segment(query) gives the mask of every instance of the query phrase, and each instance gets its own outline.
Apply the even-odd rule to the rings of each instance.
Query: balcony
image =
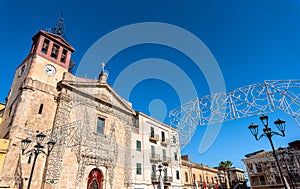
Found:
[[[151,176],[151,181],[156,183],[157,181],[158,183],[158,176],[154,173],[152,173]]]
[[[257,173],[263,173],[263,171],[261,167],[257,167]]]
[[[172,176],[164,176],[163,179],[165,183],[169,183],[173,182],[173,180]]]
[[[169,165],[171,161],[171,158],[169,157],[163,156],[162,159],[162,164],[165,165]]]
[[[255,181],[257,182],[251,182],[251,185],[254,186],[262,186],[267,185],[267,183],[263,181],[264,182]]]
[[[161,140],[161,144],[167,146],[165,145],[169,145],[170,144],[170,140],[166,138],[162,138]]]
[[[150,154],[150,161],[159,161],[160,157],[160,155],[159,154],[151,153]]]
[[[149,139],[151,142],[155,142],[155,144],[158,140],[159,142],[159,135],[158,134],[150,133],[149,135]]]
[[[173,180],[172,176],[162,176],[164,184],[165,183],[169,183],[173,182]],[[151,181],[154,183],[158,183],[159,181],[159,176],[153,173],[151,175]]]

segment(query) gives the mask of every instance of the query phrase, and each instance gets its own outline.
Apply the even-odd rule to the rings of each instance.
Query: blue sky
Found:
[[[4,102],[12,82],[15,68],[19,65],[29,52],[31,45],[31,37],[41,29],[52,28],[59,19],[63,11],[67,39],[76,50],[73,54],[72,59],[78,66],[88,49],[99,39],[105,35],[121,27],[136,23],[153,22],[166,23],[182,28],[196,36],[204,43],[214,56],[222,72],[228,93],[239,87],[257,83],[261,83],[265,80],[276,80],[299,79],[300,57],[300,0],[229,0],[223,1],[219,0],[171,1],[167,0],[161,1],[156,0],[104,1],[18,1],[0,0],[0,8],[1,28],[0,33],[1,75],[0,102]],[[261,149],[270,150],[270,146],[266,139],[256,142],[246,127],[253,122],[259,123],[258,117],[251,117],[225,123],[214,144],[203,154],[198,153],[198,146],[204,131],[206,127],[199,128],[196,132],[191,144],[186,147],[182,152],[190,154],[191,160],[211,166],[217,166],[221,160],[232,160],[235,166],[243,168],[243,164],[240,160],[244,155]],[[108,62],[106,68],[110,73],[108,82],[112,85],[121,72],[133,63],[139,60],[149,58],[157,58],[167,60],[182,69],[192,82],[197,92],[200,97],[210,94],[209,87],[203,73],[193,62],[190,58],[172,48],[156,44],[140,44],[120,51]],[[137,84],[131,91],[129,100],[133,103],[134,108],[147,114],[151,114],[149,108],[154,99],[159,99],[158,108],[167,112],[179,106],[178,95],[172,85],[154,78],[150,78]],[[286,138],[274,137],[276,147],[285,146],[290,142],[299,138],[299,129],[290,117],[280,112],[270,114],[271,121],[279,117],[287,120],[287,134]],[[99,70],[92,74],[85,76],[94,79],[100,71],[100,59],[99,61]],[[164,121],[168,123],[167,116]],[[168,75],[168,70],[164,71]]]

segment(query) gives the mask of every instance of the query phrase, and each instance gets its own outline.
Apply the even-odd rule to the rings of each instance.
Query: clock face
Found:
[[[51,76],[54,75],[55,75],[56,71],[55,67],[52,65],[48,64],[47,66],[46,64],[45,71],[46,73]]]

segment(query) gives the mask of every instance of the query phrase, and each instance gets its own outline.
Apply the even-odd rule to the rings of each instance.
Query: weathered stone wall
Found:
[[[94,82],[77,82],[76,87],[72,88],[72,77],[65,73],[65,78],[69,78],[68,83],[59,85],[61,93],[58,100],[58,107],[54,123],[54,128],[53,132],[58,142],[57,147],[54,151],[58,150],[62,154],[61,158],[56,158],[51,164],[54,154],[50,159],[48,166],[48,170],[55,170],[52,166],[60,166],[60,171],[58,174],[48,173],[46,177],[47,183],[45,188],[74,188],[70,186],[86,187],[87,183],[88,175],[92,169],[97,168],[103,172],[104,180],[104,185],[108,188],[125,188],[125,183],[129,182],[131,172],[130,167],[130,154],[127,150],[131,148],[131,128],[135,123],[132,115],[128,109],[128,105],[122,104],[122,100],[116,99],[114,92],[109,91],[109,87],[101,86]],[[105,118],[104,134],[97,134],[96,131],[98,117]],[[60,134],[59,133],[65,133],[65,137],[63,141]],[[65,175],[71,173],[73,180]],[[49,183],[55,177],[54,185]],[[100,93],[102,98],[98,97]],[[62,100],[61,97],[68,100]]]
[[[7,128],[10,134],[5,136],[11,140],[8,152],[4,164],[1,177],[2,177],[1,184],[18,187],[23,181],[23,184],[27,185],[32,165],[27,163],[29,154],[26,156],[21,155],[21,140],[28,137],[33,140],[38,130],[42,132],[46,131],[52,128],[56,105],[55,96],[56,92],[55,88],[30,78],[26,78],[23,84],[15,105],[13,116],[6,119],[2,129]],[[32,182],[32,187],[40,187],[42,183],[42,176],[46,158],[44,154],[41,153],[37,160]],[[42,103],[43,105],[42,112],[38,112]],[[32,145],[27,149],[33,149]],[[31,143],[35,143],[35,139],[34,141]]]

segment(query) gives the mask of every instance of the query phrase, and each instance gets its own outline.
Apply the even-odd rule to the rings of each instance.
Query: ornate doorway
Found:
[[[104,188],[102,186],[103,175],[101,171],[102,170],[100,170],[96,168],[95,168],[89,173],[88,180],[87,189],[100,189]]]

